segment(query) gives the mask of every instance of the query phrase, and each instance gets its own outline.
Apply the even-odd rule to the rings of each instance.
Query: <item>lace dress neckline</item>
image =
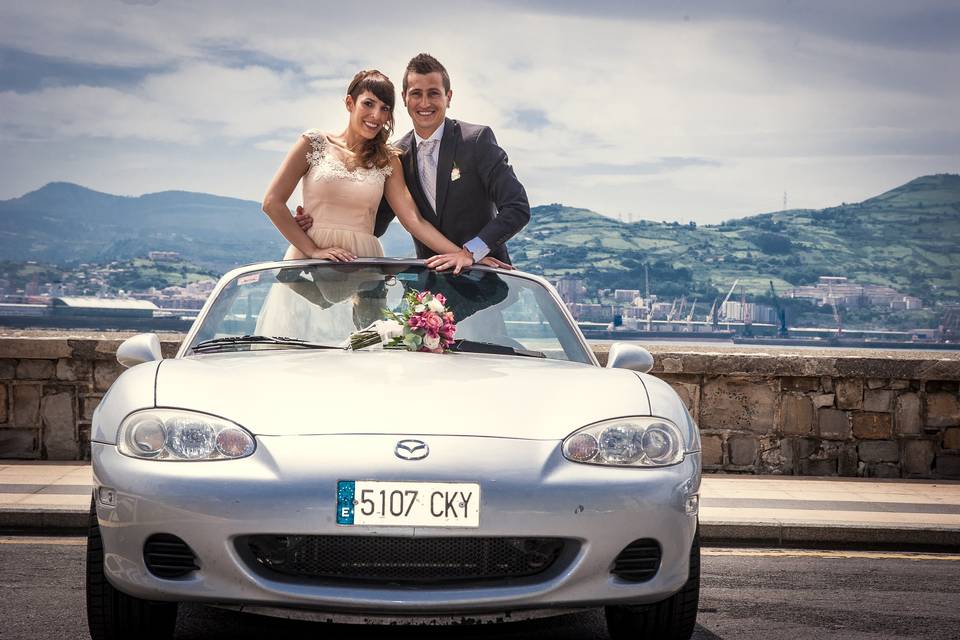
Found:
[[[327,179],[343,179],[356,182],[379,181],[381,185],[392,173],[392,168],[389,164],[381,168],[356,167],[351,170],[337,152],[348,153],[355,156],[355,153],[333,142],[326,133],[316,129],[310,129],[302,135],[311,142],[311,149],[306,155],[307,160],[315,181]],[[337,151],[330,151],[331,147]]]

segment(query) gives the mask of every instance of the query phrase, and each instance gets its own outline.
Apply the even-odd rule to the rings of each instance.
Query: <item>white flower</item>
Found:
[[[431,298],[427,305],[429,310],[439,314],[444,312],[444,305],[439,302],[436,298]]]
[[[426,335],[423,339],[424,346],[430,349],[434,349],[438,348],[440,341],[439,336],[435,337],[431,337],[430,335]]]
[[[421,313],[426,310],[426,306],[423,304],[418,304],[414,306],[414,312],[417,313]]]

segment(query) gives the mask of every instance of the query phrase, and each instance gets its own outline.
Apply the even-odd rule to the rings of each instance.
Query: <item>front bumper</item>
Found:
[[[680,465],[659,469],[597,467],[565,461],[557,441],[442,436],[429,436],[430,456],[422,461],[402,461],[392,454],[398,437],[389,435],[259,437],[256,454],[241,460],[206,462],[160,462],[134,459],[121,455],[113,445],[92,443],[94,485],[116,489],[116,506],[97,505],[108,580],[123,592],[145,599],[389,614],[472,613],[585,607],[602,604],[655,602],[674,594],[687,580],[690,546],[696,529],[696,517],[685,513],[686,498],[699,490],[700,454],[690,454]],[[518,536],[567,538],[578,542],[576,554],[557,571],[547,573],[539,580],[437,588],[325,583],[274,578],[252,568],[237,550],[236,538],[255,534],[391,536]],[[336,525],[337,481],[347,479],[481,483],[480,527],[467,529],[428,527],[354,527]],[[183,578],[161,579],[148,572],[143,557],[144,540],[156,533],[174,534],[195,551],[200,569]],[[661,567],[653,578],[641,583],[627,582],[611,574],[614,559],[626,545],[639,538],[652,538],[661,544]]]

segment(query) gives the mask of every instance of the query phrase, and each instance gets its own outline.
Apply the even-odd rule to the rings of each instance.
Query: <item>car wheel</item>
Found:
[[[662,601],[644,605],[631,605],[609,606],[605,608],[605,612],[609,633],[612,640],[636,640],[644,638],[670,640],[687,640],[692,636],[696,622],[699,598],[700,576],[700,538],[697,530],[691,547],[688,580],[676,594]]]
[[[88,626],[92,640],[119,640],[127,638],[141,638],[155,640],[172,638],[176,621],[177,603],[154,602],[132,597],[114,588],[108,581],[104,572],[104,554],[95,505],[91,502],[88,536],[86,571],[86,602]]]

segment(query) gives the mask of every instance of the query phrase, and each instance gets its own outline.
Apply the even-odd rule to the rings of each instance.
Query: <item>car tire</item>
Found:
[[[91,502],[88,536],[86,567],[86,603],[88,626],[92,640],[119,640],[129,638],[156,640],[172,638],[176,621],[178,603],[155,602],[132,597],[114,588],[108,581],[104,572],[104,554],[95,505]]]
[[[700,546],[699,531],[696,531],[691,547],[688,580],[676,594],[659,602],[643,605],[630,605],[606,606],[605,613],[609,634],[612,640],[637,640],[646,638],[668,640],[689,640],[695,628],[699,601],[700,579]]]

